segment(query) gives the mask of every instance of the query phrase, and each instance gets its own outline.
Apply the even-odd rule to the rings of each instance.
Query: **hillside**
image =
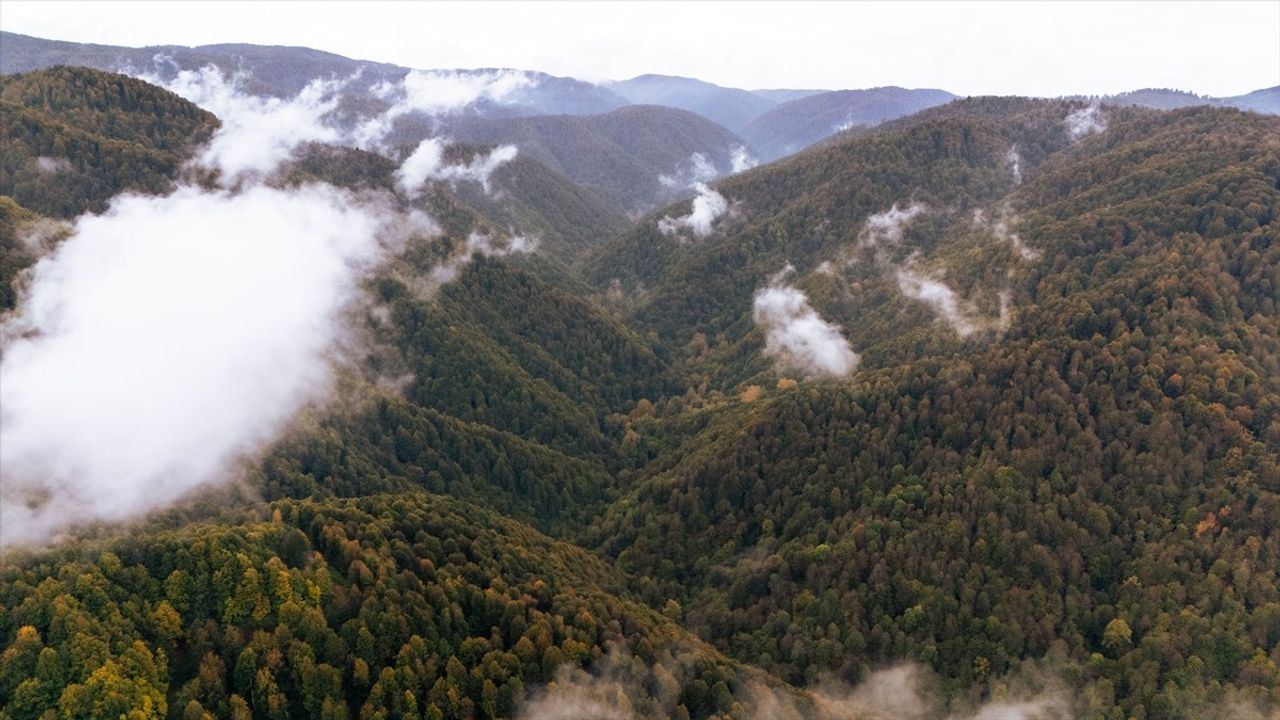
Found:
[[[1280,407],[1276,208],[1280,173],[1280,123],[1231,110],[1111,111],[1103,132],[1071,140],[1064,120],[1082,106],[1058,102],[973,99],[933,110],[855,139],[726,181],[715,189],[742,205],[742,218],[699,244],[681,247],[635,230],[599,268],[637,268],[645,290],[630,311],[727,392],[701,401],[697,418],[671,408],[637,430],[656,459],[640,482],[587,537],[618,564],[650,603],[676,598],[686,624],[730,654],[799,683],[907,656],[928,664],[959,687],[1017,668],[1020,659],[1056,653],[1084,686],[1082,716],[1109,704],[1150,717],[1208,717],[1224,685],[1273,704],[1279,675],[1276,573],[1280,540],[1268,520],[1280,506]],[[738,394],[743,385],[802,375],[759,355],[766,340],[752,322],[752,292],[788,260],[819,317],[835,325],[862,359],[854,375]],[[926,207],[891,233],[871,215],[912,201]],[[975,221],[975,210],[1011,217],[1004,230]],[[903,282],[912,275],[930,278],[934,292],[911,299],[923,281]],[[1011,146],[1020,154],[1019,185],[1007,156]]]
[[[88,210],[102,210],[107,199],[125,190],[157,193],[169,188],[188,152],[209,136],[217,124],[216,118],[178,96],[132,78],[74,68],[54,68],[46,71],[0,76],[0,108],[4,121],[6,163],[0,167],[0,194],[9,195],[32,210],[66,219]]]
[[[768,161],[795,153],[841,130],[860,125],[873,125],[951,101],[955,96],[941,90],[915,90],[891,87],[862,90],[845,90],[819,93],[784,102],[755,118],[741,130],[742,137]]]
[[[0,570],[5,607],[0,633],[15,640],[4,650],[0,694],[13,718],[39,717],[45,708],[70,716],[205,717],[299,716],[323,718],[360,717],[498,718],[537,703],[627,703],[644,715],[704,717],[743,709],[726,689],[753,680],[753,675],[708,649],[668,619],[627,598],[618,575],[592,555],[478,507],[423,493],[402,493],[342,502],[275,501],[168,528],[158,523],[121,539],[64,545],[56,556],[35,557]],[[584,677],[576,689],[561,666],[601,660],[615,657],[619,675],[615,680]],[[559,677],[561,693],[542,698],[539,687]],[[627,674],[633,655],[646,663]]]
[[[650,105],[663,105],[694,112],[734,132],[740,132],[749,122],[774,106],[778,101],[749,91],[723,87],[695,79],[651,74],[638,76],[627,80],[608,83],[607,87],[635,104]]]

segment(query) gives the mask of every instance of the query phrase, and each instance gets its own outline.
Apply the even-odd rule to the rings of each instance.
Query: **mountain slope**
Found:
[[[743,354],[764,344],[751,325],[749,288],[765,286],[768,271],[790,260],[818,315],[840,328],[863,359],[854,376],[729,396],[704,392],[696,423],[687,404],[633,427],[662,459],[586,538],[619,564],[650,603],[676,597],[685,623],[726,651],[796,682],[907,656],[931,665],[958,687],[1013,669],[1021,659],[1056,653],[1081,686],[1079,716],[1205,717],[1227,697],[1261,702],[1263,717],[1280,703],[1280,624],[1280,538],[1269,519],[1280,509],[1280,325],[1276,321],[1280,257],[1275,211],[1280,194],[1280,120],[1228,110],[1113,110],[1104,116],[1107,130],[1071,141],[1066,118],[1082,106],[1049,101],[975,99],[928,111],[859,138],[724,182],[716,189],[743,203],[745,218],[694,250],[679,250],[658,267],[636,314],[680,343],[698,329],[731,349],[689,357],[708,376],[769,381],[771,363],[744,368]],[[996,289],[1008,292],[1009,318],[968,334],[907,292],[903,272],[925,273],[952,293],[955,313],[994,317]],[[914,200],[928,207],[876,250],[863,233],[871,209]],[[975,222],[973,210],[1000,211],[1012,213],[1005,234]],[[1005,156],[1011,146],[1021,153],[1019,185]],[[719,272],[705,296],[687,281]],[[1010,231],[1034,254],[1014,253]]]
[[[768,161],[794,153],[840,130],[859,125],[872,125],[900,117],[953,100],[955,96],[942,90],[910,89],[886,87],[863,90],[845,90],[819,93],[782,103],[751,121],[741,132],[743,138]]]
[[[608,87],[635,104],[650,105],[663,105],[694,112],[734,132],[740,132],[749,122],[774,106],[777,101],[745,90],[727,88],[690,78],[648,74],[635,77],[628,80],[607,83]]]
[[[38,717],[49,708],[70,716],[191,717],[357,717],[500,718],[540,706],[625,702],[647,716],[709,717],[743,708],[728,691],[759,676],[728,661],[664,617],[626,598],[618,575],[590,554],[474,506],[421,492],[343,501],[279,501],[168,529],[156,524],[121,539],[64,546],[58,554],[33,558],[0,571],[0,635],[14,639],[3,652],[0,695],[14,718]],[[595,680],[579,668],[610,664],[620,673],[636,662],[635,674]],[[545,696],[540,686],[558,679],[560,692]]]
[[[125,76],[77,68],[56,68],[17,75],[0,76],[0,108],[4,121],[6,163],[0,167],[0,194],[9,195],[30,209],[65,219],[90,209],[101,211],[106,200],[124,190],[157,193],[169,188],[188,152],[211,135],[219,122],[210,114],[167,91]]]

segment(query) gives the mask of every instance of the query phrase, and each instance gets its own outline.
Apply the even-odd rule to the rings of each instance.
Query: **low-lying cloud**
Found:
[[[711,160],[704,153],[694,151],[691,155],[687,164],[678,168],[673,173],[659,175],[658,179],[660,184],[667,188],[675,190],[682,190],[692,188],[716,178],[720,174]]]
[[[890,209],[883,212],[870,215],[866,221],[863,233],[863,241],[866,245],[874,247],[885,244],[896,244],[901,241],[906,226],[918,216],[926,211],[926,207],[922,203],[913,202],[904,208],[900,208],[895,202]]]
[[[745,146],[738,145],[732,152],[730,159],[730,168],[732,173],[739,173],[753,168],[759,165],[759,161],[753,157]]]
[[[399,118],[417,114],[432,116],[446,115],[462,111],[480,102],[506,103],[517,97],[520,92],[535,87],[538,81],[527,72],[512,70],[462,71],[424,71],[412,70],[398,81],[385,81],[372,87],[369,93],[390,105],[385,111],[365,121],[354,132],[355,143],[360,147],[373,149],[381,146]]]
[[[477,255],[491,257],[501,257],[517,254],[525,254],[533,252],[539,245],[538,239],[519,235],[513,235],[504,239],[498,239],[480,232],[472,232],[465,243],[458,248],[443,262],[433,268],[429,277],[431,286],[428,291],[452,281]]]
[[[1023,179],[1022,170],[1022,159],[1016,145],[1009,148],[1005,155],[1005,161],[1010,170],[1013,180],[1015,184],[1021,184]]]
[[[844,376],[856,369],[860,358],[851,348],[839,328],[823,320],[810,305],[804,292],[783,282],[791,269],[789,266],[766,287],[756,292],[753,302],[753,321],[766,332],[765,356],[774,357],[782,368],[809,376],[823,375]]]
[[[989,231],[993,237],[999,241],[1008,243],[1017,255],[1022,259],[1029,262],[1038,260],[1043,256],[1040,251],[1026,244],[1012,226],[1017,222],[1017,216],[1006,202],[1000,206],[996,212],[994,221],[988,222],[986,215],[981,209],[974,210],[973,221],[975,228]]]
[[[380,258],[401,227],[389,223],[394,216],[384,204],[321,184],[286,190],[260,186],[234,192],[183,187],[168,197],[117,197],[106,214],[78,219],[73,235],[37,265],[20,314],[7,322],[0,423],[4,436],[3,497],[0,537],[4,544],[44,540],[74,520],[116,520],[176,500],[195,489],[225,477],[239,458],[259,450],[302,408],[325,394],[332,376],[328,354],[343,334],[341,312],[357,295],[359,278]]]
[[[665,235],[678,235],[687,228],[696,238],[705,238],[712,234],[714,223],[728,211],[729,204],[725,197],[700,181],[694,185],[698,193],[692,202],[692,208],[688,215],[675,218],[667,216],[658,221],[658,230]]]
[[[156,77],[142,76],[145,80],[162,86],[216,115],[223,125],[195,159],[199,165],[220,171],[220,183],[229,187],[248,178],[261,178],[273,171],[292,156],[304,144],[316,142],[339,142],[343,135],[331,121],[330,115],[337,106],[344,80],[313,80],[295,97],[287,99],[253,96],[241,90],[242,77],[224,75],[215,65],[194,71],[179,71],[173,79],[165,81]]]
[[[1095,102],[1085,107],[1075,110],[1068,114],[1064,120],[1071,138],[1077,140],[1087,135],[1105,130],[1106,122],[1102,115],[1100,106]]]
[[[242,94],[235,79],[209,69],[178,73],[166,85],[219,115],[223,125],[191,162],[200,171],[219,170],[221,188],[182,184],[168,196],[123,195],[113,198],[106,213],[78,218],[65,238],[29,271],[18,307],[1,325],[0,427],[4,456],[0,469],[0,545],[49,541],[79,522],[121,520],[177,501],[197,490],[238,476],[241,466],[277,438],[302,409],[325,403],[333,393],[337,368],[358,332],[349,321],[365,300],[361,282],[411,242],[437,235],[439,226],[386,191],[356,193],[319,182],[284,188],[270,183],[303,143],[344,139],[328,120],[340,82],[314,82],[292,99],[261,98]],[[486,183],[492,170],[514,157],[514,147],[503,147],[458,165],[443,164],[435,144],[397,170],[400,188],[411,196],[429,179]],[[502,240],[476,233],[422,279],[434,287],[451,281],[474,256],[532,252],[537,242],[517,234]]]
[[[514,145],[499,146],[486,153],[477,154],[467,163],[447,164],[444,159],[445,141],[439,138],[429,138],[420,142],[417,147],[403,162],[396,172],[397,186],[409,196],[416,196],[420,194],[429,180],[438,180],[453,183],[464,181],[480,183],[487,193],[490,189],[490,179],[493,172],[504,164],[514,159],[518,151]]]
[[[1012,325],[1011,294],[1005,289],[997,294],[999,306],[998,314],[994,317],[986,316],[945,283],[916,270],[914,260],[910,259],[896,270],[896,278],[899,289],[906,297],[924,303],[961,338],[966,338],[980,331],[1004,332]]]

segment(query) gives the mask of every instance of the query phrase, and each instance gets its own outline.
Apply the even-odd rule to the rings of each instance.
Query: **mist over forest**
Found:
[[[1280,716],[1280,88],[1219,97],[1172,89],[1039,97],[972,95],[936,87],[737,88],[658,72],[595,82],[526,68],[407,67],[304,47],[244,44],[130,47],[34,37],[3,29],[0,42],[0,718],[691,720],[1264,720]]]

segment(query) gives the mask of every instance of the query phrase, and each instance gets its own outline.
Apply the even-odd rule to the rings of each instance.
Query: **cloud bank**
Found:
[[[241,79],[236,76],[226,76],[213,65],[197,71],[179,71],[171,81],[144,75],[142,79],[164,87],[216,115],[223,125],[195,159],[199,165],[221,171],[220,182],[228,187],[249,178],[261,178],[273,171],[292,156],[301,145],[314,142],[339,142],[343,135],[331,121],[330,115],[337,106],[340,92],[346,81],[313,80],[295,97],[288,99],[253,96],[240,91]]]
[[[19,335],[5,347],[0,401],[4,446],[2,543],[44,540],[70,522],[82,519],[116,520],[176,500],[196,488],[224,478],[238,458],[262,448],[305,405],[323,395],[332,378],[327,354],[343,334],[340,313],[357,296],[358,280],[380,257],[394,232],[386,207],[328,186],[314,185],[287,191],[261,186],[238,192],[208,192],[187,186],[167,197],[123,196],[104,215],[81,217],[72,236],[38,264],[20,315],[6,323],[5,336]]]
[[[664,217],[658,221],[658,230],[665,235],[677,235],[687,228],[696,238],[705,238],[713,232],[713,224],[728,211],[729,204],[726,198],[705,184],[700,182],[695,184],[698,194],[693,200],[690,214],[676,218]]]
[[[844,376],[856,369],[860,358],[850,347],[839,328],[823,320],[809,304],[807,297],[801,290],[783,283],[781,279],[791,269],[789,265],[772,283],[755,294],[753,302],[753,321],[766,331],[765,355],[776,359],[781,367],[810,376],[821,375]]]
[[[528,72],[513,70],[463,71],[424,71],[412,70],[397,82],[385,81],[372,87],[370,91],[373,96],[389,104],[387,110],[364,122],[354,131],[354,142],[360,147],[369,149],[380,148],[399,118],[415,114],[435,116],[457,113],[479,102],[507,103],[516,97],[521,91],[535,87],[538,83]]]

